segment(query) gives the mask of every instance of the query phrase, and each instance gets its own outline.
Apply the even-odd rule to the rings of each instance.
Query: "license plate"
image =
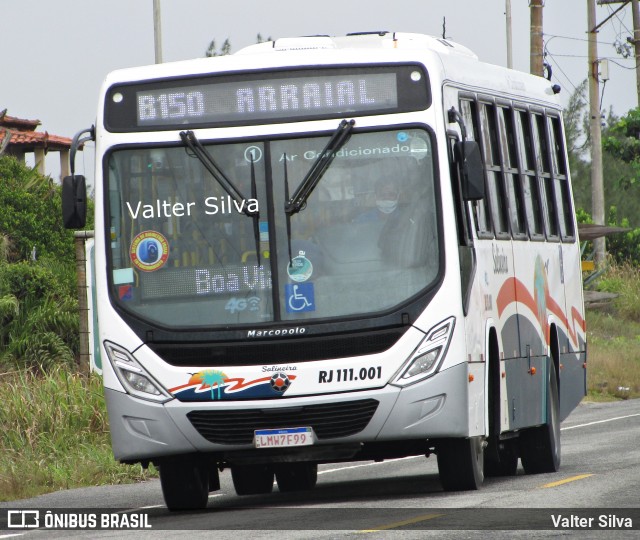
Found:
[[[254,444],[256,448],[264,448],[287,447],[314,445],[314,439],[313,431],[311,427],[299,427],[295,428],[269,429],[254,431]]]

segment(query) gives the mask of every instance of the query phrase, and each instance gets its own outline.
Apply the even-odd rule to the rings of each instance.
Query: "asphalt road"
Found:
[[[126,534],[141,538],[196,538],[213,536],[217,539],[262,538],[282,539],[363,537],[386,538],[485,538],[489,535],[500,538],[574,536],[585,538],[640,538],[640,399],[622,402],[581,404],[562,425],[562,463],[560,471],[554,474],[526,475],[520,466],[516,477],[486,479],[482,489],[474,492],[443,493],[438,479],[436,459],[420,457],[374,463],[369,462],[320,466],[317,486],[314,490],[295,494],[280,494],[275,486],[271,495],[238,497],[234,491],[229,471],[221,472],[221,490],[211,494],[207,511],[171,514],[164,506],[159,481],[152,481],[134,485],[109,486],[63,491],[31,499],[0,504],[0,538],[120,538]],[[90,516],[97,508],[128,518],[145,512],[152,529],[144,531],[49,530],[42,527],[47,509],[59,513],[63,508]],[[7,529],[7,510],[40,509],[40,529]],[[591,516],[591,528],[583,528]]]

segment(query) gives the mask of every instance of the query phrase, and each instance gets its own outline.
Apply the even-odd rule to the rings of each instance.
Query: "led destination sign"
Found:
[[[426,74],[418,66],[382,66],[310,69],[280,72],[222,75],[168,81],[164,80],[112,87],[108,93],[105,114],[105,124],[110,131],[137,131],[200,126],[238,125],[266,122],[284,122],[298,119],[390,113],[426,109],[430,102]]]
[[[193,268],[167,269],[161,272],[146,273],[141,279],[140,284],[141,300],[148,300],[175,297],[200,297],[266,291],[271,290],[272,286],[271,270],[261,265],[248,265],[230,266],[222,268]]]

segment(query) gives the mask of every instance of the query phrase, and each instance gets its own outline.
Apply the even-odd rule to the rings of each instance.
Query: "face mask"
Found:
[[[376,203],[378,208],[382,213],[386,214],[390,214],[396,209],[398,202],[397,200],[377,200]]]

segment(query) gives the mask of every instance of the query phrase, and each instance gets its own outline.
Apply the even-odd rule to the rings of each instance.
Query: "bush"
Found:
[[[59,363],[71,365],[79,352],[79,319],[76,299],[68,278],[60,279],[64,273],[62,264],[56,268],[57,273],[48,268],[37,263],[20,262],[12,264],[0,264],[0,366],[5,368],[26,367],[33,369],[48,369]]]
[[[609,235],[606,239],[606,249],[608,254],[615,263],[622,265],[629,263],[636,265],[640,265],[640,228],[635,228],[625,232],[621,232]],[[618,222],[618,212],[616,206],[611,206],[609,210],[609,214],[607,222],[608,226],[630,229],[630,224],[628,218],[623,218]],[[576,214],[578,223],[593,223],[591,215],[583,209],[577,209]],[[592,242],[586,242],[586,246],[583,251],[588,254],[593,251]]]
[[[621,264],[613,263],[598,283],[598,290],[617,294],[614,303],[618,316],[629,321],[640,321],[640,268],[628,262]]]
[[[70,260],[74,257],[73,232],[63,228],[61,216],[61,188],[53,183],[51,178],[42,176],[36,171],[26,166],[11,156],[2,156],[0,162],[0,235],[6,237],[10,247],[5,257],[11,262],[30,258],[34,246],[37,254],[49,254],[65,260]]]
[[[25,367],[45,371],[58,363],[70,365],[79,352],[76,270],[73,232],[64,229],[61,216],[61,188],[53,183],[50,177],[46,177],[10,156],[0,157],[0,372],[5,368]],[[88,214],[88,229],[93,225],[93,207],[90,203]],[[32,251],[35,246],[36,257],[33,261]]]

